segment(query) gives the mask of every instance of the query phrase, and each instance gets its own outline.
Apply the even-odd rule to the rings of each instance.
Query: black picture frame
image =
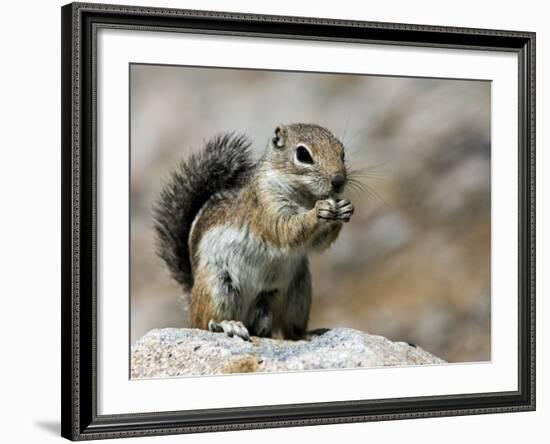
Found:
[[[61,60],[62,110],[62,307],[62,437],[77,440],[277,427],[523,411],[535,410],[535,32],[526,32],[339,20],[316,18],[273,16],[96,4],[73,3],[62,7]],[[519,169],[518,198],[519,230],[518,235],[519,257],[518,390],[507,392],[304,404],[109,415],[97,415],[96,344],[96,141],[95,40],[98,27],[185,32],[368,43],[515,52],[519,63],[519,130],[518,147]]]

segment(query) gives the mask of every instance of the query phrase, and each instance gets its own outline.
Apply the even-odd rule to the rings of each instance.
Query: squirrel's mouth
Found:
[[[336,200],[340,199],[344,187],[341,187],[341,189],[335,190],[331,184],[323,180],[309,181],[305,183],[301,180],[297,180],[292,182],[293,197],[296,201],[307,207],[313,207],[317,201],[322,200],[331,199],[331,198]]]
[[[338,190],[333,190],[330,192],[328,194],[327,198],[339,199],[341,198],[344,191],[344,189],[342,188]]]
[[[321,193],[316,193],[315,198],[318,200],[334,199],[337,200],[341,198],[344,190],[343,187],[340,189],[336,190],[331,187],[331,189],[327,191],[325,191]]]

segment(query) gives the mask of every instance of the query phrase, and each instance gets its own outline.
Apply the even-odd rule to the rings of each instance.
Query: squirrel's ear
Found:
[[[273,146],[276,148],[280,148],[284,147],[285,143],[286,129],[281,125],[276,127],[273,139],[272,140]]]

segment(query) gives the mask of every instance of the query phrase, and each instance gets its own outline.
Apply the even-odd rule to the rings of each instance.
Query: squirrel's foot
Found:
[[[345,222],[349,222],[354,211],[354,207],[352,203],[347,199],[341,199],[336,202],[336,219]]]
[[[212,332],[221,332],[225,333],[229,337],[237,336],[241,338],[246,341],[250,341],[250,336],[248,331],[242,322],[238,321],[228,320],[224,320],[218,323],[217,324],[212,318],[208,323],[208,329]]]
[[[317,337],[322,335],[330,331],[330,328],[316,328],[318,329],[309,330],[307,333],[307,335],[308,339],[312,339],[313,337]]]

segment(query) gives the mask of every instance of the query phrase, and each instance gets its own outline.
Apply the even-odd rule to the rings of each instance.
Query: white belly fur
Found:
[[[280,295],[285,293],[295,274],[299,264],[304,258],[303,254],[289,254],[269,245],[253,234],[248,228],[240,229],[220,226],[212,228],[206,232],[200,241],[198,249],[200,267],[208,269],[212,280],[211,285],[215,292],[219,290],[221,278],[227,272],[231,278],[232,284],[239,292],[243,309],[247,310],[254,299],[262,292],[267,291],[278,290]]]

